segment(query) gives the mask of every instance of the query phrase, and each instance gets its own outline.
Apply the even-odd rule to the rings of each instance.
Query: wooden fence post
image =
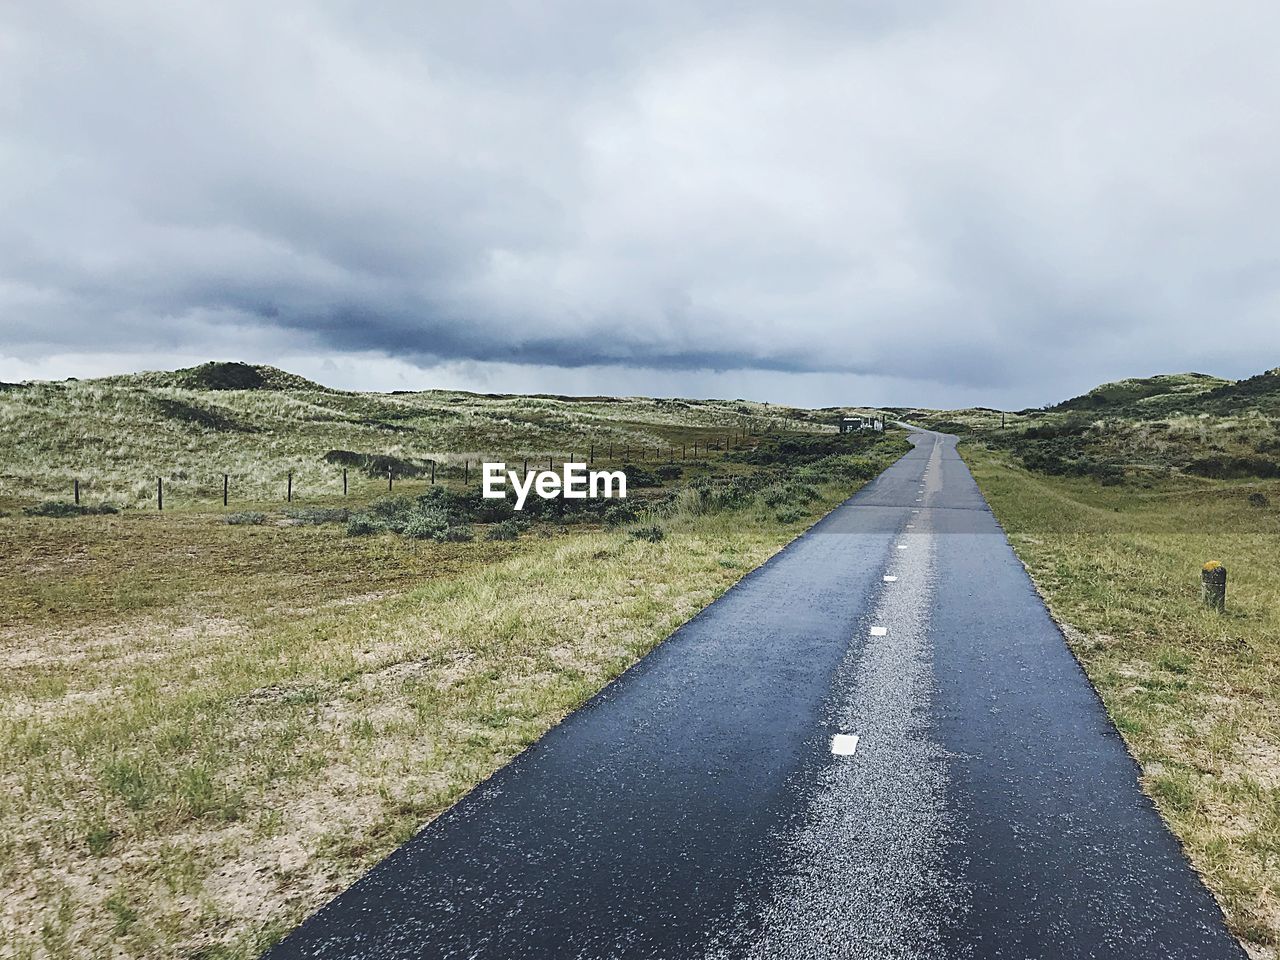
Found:
[[[436,461],[433,459],[431,462],[431,477],[430,481],[433,486],[436,482]]]
[[[464,460],[464,486],[469,485],[469,460]]]
[[[73,480],[74,502],[76,505],[80,505],[80,487],[78,478]]]
[[[594,462],[594,443],[593,440],[590,444],[588,462],[591,466]]]
[[[392,467],[389,466],[387,469],[388,491],[391,492],[393,488],[393,472]]]
[[[223,502],[225,508],[228,504],[229,486],[229,475],[224,472],[223,479],[224,477],[223,494]]]
[[[162,477],[157,477],[157,497],[158,511],[163,511],[163,490]]]
[[[342,472],[343,484],[343,494],[345,498],[348,494],[348,483],[347,468],[344,467]]]
[[[292,502],[292,470],[289,470],[287,476],[287,502]]]

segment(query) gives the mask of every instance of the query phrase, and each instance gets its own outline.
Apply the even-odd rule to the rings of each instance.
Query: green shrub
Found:
[[[373,516],[383,520],[405,522],[415,506],[414,501],[410,498],[402,496],[388,496],[377,499],[370,504],[368,512]]]
[[[320,525],[330,523],[344,523],[350,518],[350,511],[345,508],[328,508],[310,507],[308,508],[289,509],[285,511],[285,516],[296,523],[303,525]]]
[[[1189,473],[1209,478],[1220,479],[1249,478],[1253,477],[1270,478],[1280,476],[1280,465],[1277,461],[1262,457],[1250,456],[1231,456],[1223,455],[1197,459],[1190,462],[1185,469]]]
[[[410,515],[402,528],[403,534],[415,539],[439,539],[444,532],[449,526],[449,518],[443,511],[436,509],[419,509]]]
[[[777,512],[777,521],[784,524],[790,524],[801,520],[807,517],[807,511],[796,507],[789,507]]]
[[[63,501],[45,501],[35,506],[23,508],[23,512],[29,516],[53,517],[62,518],[76,516],[103,514],[115,514],[119,512],[117,507],[107,501],[96,505],[80,505]]]
[[[228,514],[223,518],[223,522],[232,525],[260,525],[266,523],[268,519],[266,513],[249,511],[250,512],[240,512]]]
[[[871,432],[844,434],[816,434],[801,436],[760,437],[755,439],[755,445],[750,449],[734,451],[728,455],[730,459],[751,464],[764,465],[789,463],[800,464],[819,460],[825,457],[861,451],[878,441],[880,434]]]
[[[514,494],[509,491],[505,498],[485,498],[480,490],[476,489],[459,492],[437,486],[419,498],[419,502],[440,504],[446,509],[450,517],[459,522],[470,522],[493,523],[508,519],[514,515]]]
[[[626,501],[607,505],[603,512],[603,523],[609,527],[619,527],[635,521],[636,515],[634,508]]]
[[[386,479],[389,470],[395,478],[424,476],[430,472],[430,461],[414,461],[387,455],[360,452],[337,449],[328,451],[322,458],[331,465],[355,468],[364,472],[368,477]],[[376,423],[371,425],[387,428],[386,424]]]
[[[465,525],[447,526],[434,537],[438,542],[469,542],[475,538],[470,526]]]
[[[634,464],[624,464],[621,468],[627,478],[628,489],[635,488],[655,487],[661,485],[661,479],[656,472],[646,469]]]
[[[767,506],[776,507],[791,504],[810,502],[819,497],[819,492],[810,485],[788,482],[765,490],[762,495],[762,500]]]
[[[630,533],[631,539],[652,542],[658,542],[664,539],[665,533],[662,527],[656,524],[652,524],[633,529]]]
[[[513,518],[499,522],[490,527],[486,534],[486,539],[494,541],[513,541],[518,538],[520,531],[520,526]]]
[[[351,516],[347,523],[347,536],[365,536],[383,532],[386,528],[375,518],[367,514],[356,514]]]
[[[30,516],[59,517],[79,516],[85,514],[85,509],[81,506],[72,503],[60,501],[45,501],[35,506],[24,508],[24,513]]]

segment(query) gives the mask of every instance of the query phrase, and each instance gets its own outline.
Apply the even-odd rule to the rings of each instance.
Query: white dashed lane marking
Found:
[[[832,738],[831,745],[831,751],[833,755],[842,756],[851,756],[855,753],[859,738],[857,735],[849,734],[837,734]]]
[[[895,582],[899,579],[897,576],[889,575],[885,575],[883,578],[884,582],[889,583]]]
[[[877,637],[887,636],[887,628],[883,626],[872,626],[870,629],[870,636]]]

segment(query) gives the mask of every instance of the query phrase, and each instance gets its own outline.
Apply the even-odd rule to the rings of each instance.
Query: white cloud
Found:
[[[634,382],[634,392],[747,394],[734,383],[809,402],[1043,403],[1115,376],[1194,368],[1239,375],[1274,365],[1280,346],[1277,255],[1280,73],[1274,54],[1280,10],[1261,3],[945,3],[888,12],[873,4],[818,4],[784,13],[773,5],[482,4],[444,10],[299,3],[178,6],[125,3],[14,6],[1,13],[0,102],[0,347],[7,369],[97,370],[96,356],[326,358],[355,377],[495,377],[554,392],[595,392]]]

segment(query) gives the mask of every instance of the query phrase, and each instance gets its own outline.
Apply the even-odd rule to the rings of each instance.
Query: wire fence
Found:
[[[275,502],[291,503],[306,496],[335,496],[339,479],[343,498],[351,495],[356,487],[367,493],[371,484],[385,482],[385,491],[392,494],[402,483],[481,485],[484,462],[504,462],[508,470],[521,470],[523,476],[542,470],[562,471],[567,463],[618,468],[694,463],[755,445],[762,436],[781,432],[771,423],[757,429],[747,426],[734,431],[680,443],[662,443],[610,440],[585,442],[581,448],[559,453],[520,451],[513,454],[449,453],[410,459],[400,455],[352,454],[370,460],[396,460],[384,471],[372,471],[365,465],[307,465],[285,470],[279,478],[263,480],[261,470],[249,476],[233,472],[209,473],[199,480],[183,472],[180,477],[155,476],[150,497],[135,497],[134,502],[161,511],[181,503],[211,504],[220,498],[222,506]],[[88,478],[72,478],[70,492],[77,507],[92,484]],[[830,434],[832,429],[811,429],[816,425],[806,424],[810,429],[787,431],[814,434]],[[305,473],[308,482],[303,483],[299,475]]]

